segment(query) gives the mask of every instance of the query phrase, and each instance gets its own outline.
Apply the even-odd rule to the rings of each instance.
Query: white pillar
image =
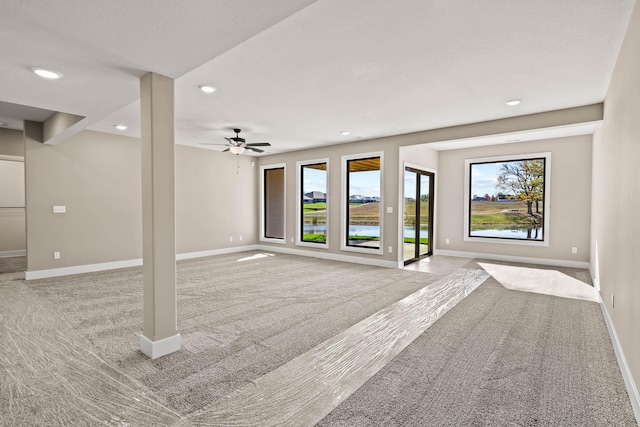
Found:
[[[140,349],[144,354],[153,359],[178,351],[181,346],[181,338],[177,330],[175,235],[174,125],[174,80],[155,73],[148,73],[140,78],[142,153],[142,198],[143,228],[143,278],[144,286],[143,309],[144,326],[143,333],[140,337]]]

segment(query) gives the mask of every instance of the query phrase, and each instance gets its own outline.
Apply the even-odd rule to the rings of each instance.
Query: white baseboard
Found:
[[[139,338],[139,350],[148,357],[154,359],[179,351],[181,347],[181,335],[179,334],[156,341],[152,341],[143,335],[141,334]]]
[[[227,248],[211,250],[193,252],[178,254],[176,256],[176,260],[184,260],[219,255],[256,250],[258,249],[258,245],[249,245],[247,246],[242,246]]]
[[[141,266],[144,261],[141,259],[126,260],[111,262],[65,267],[53,269],[28,271],[25,274],[25,280],[31,280],[71,275],[125,268]],[[257,249],[258,245],[243,246],[204,251],[185,253],[176,255],[176,260],[184,260],[231,253],[248,251]]]
[[[590,265],[588,262],[573,261],[567,260],[561,260],[538,258],[525,257],[480,253],[458,251],[437,249],[433,251],[435,255],[441,255],[468,258],[476,258],[488,260],[523,263],[530,264],[548,265],[553,266],[578,268],[589,269]]]
[[[13,250],[11,251],[0,251],[0,258],[18,257],[25,256],[26,256],[26,250]]]
[[[601,294],[598,292],[600,299],[600,304],[613,346],[618,362],[627,390],[636,419],[640,425],[640,394],[632,375],[628,364],[617,335],[615,328],[604,303]]]
[[[45,278],[87,273],[114,269],[134,267],[142,265],[142,259],[134,259],[132,260],[128,260],[111,262],[76,266],[65,267],[53,269],[28,271],[25,272],[25,280],[32,280]]]
[[[368,265],[389,268],[398,268],[399,264],[397,261],[392,261],[361,257],[324,252],[320,252],[289,248],[285,247],[266,245],[258,245],[258,250],[268,251],[287,254],[311,257],[330,260]]]

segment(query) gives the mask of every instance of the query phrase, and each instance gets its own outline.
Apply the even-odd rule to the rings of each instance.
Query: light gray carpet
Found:
[[[178,263],[178,328],[183,338],[182,351],[151,361],[137,351],[142,322],[142,278],[140,269],[129,269],[26,282],[27,286],[44,301],[48,303],[91,343],[99,354],[125,374],[139,380],[176,411],[185,415],[211,404],[244,386],[389,305],[439,279],[444,275],[380,268],[286,255],[278,255],[238,262],[242,258],[258,254],[251,252],[186,261]]]
[[[491,277],[425,332],[384,368],[320,422],[318,426],[505,426],[637,426],[599,305],[593,302],[508,290]]]

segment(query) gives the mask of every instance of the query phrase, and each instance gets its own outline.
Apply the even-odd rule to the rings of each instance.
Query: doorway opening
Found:
[[[406,265],[431,255],[433,251],[433,207],[435,174],[409,166],[405,166],[404,173],[404,212],[403,235],[403,260]]]

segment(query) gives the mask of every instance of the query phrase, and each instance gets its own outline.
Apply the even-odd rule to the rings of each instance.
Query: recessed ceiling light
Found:
[[[506,102],[506,104],[510,106],[515,106],[520,104],[521,102],[521,100],[519,99],[513,99]]]
[[[118,130],[123,131],[127,129],[128,127],[125,125],[122,124],[118,124],[113,126]]]
[[[61,73],[56,71],[48,70],[43,68],[37,67],[32,68],[32,70],[35,74],[41,77],[48,79],[58,79],[62,77],[64,75]]]
[[[348,131],[343,131],[342,130],[341,135],[346,136],[350,135],[350,132]]]
[[[212,93],[216,91],[217,90],[215,87],[211,86],[204,85],[200,85],[199,87],[203,92],[208,93]]]

